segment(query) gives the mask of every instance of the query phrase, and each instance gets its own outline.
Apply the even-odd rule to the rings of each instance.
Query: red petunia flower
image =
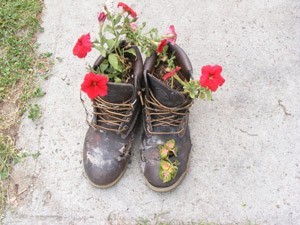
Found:
[[[200,78],[200,82],[201,86],[206,87],[207,87],[213,92],[217,90],[218,86],[222,86],[225,81],[225,79],[221,76],[222,68],[221,66],[217,65],[214,66],[208,65],[204,66],[203,66],[201,70],[202,74]]]
[[[123,9],[124,10],[128,12],[133,18],[136,18],[137,17],[137,13],[131,8],[126,4],[122,2],[119,2],[117,6],[118,7],[122,7]]]
[[[173,76],[174,76],[177,71],[181,70],[181,67],[178,67],[177,65],[177,67],[169,72],[163,76],[163,80],[165,80]]]
[[[86,74],[83,82],[81,85],[81,90],[86,93],[89,97],[89,98],[93,99],[97,97],[98,96],[103,96],[107,95],[108,86],[107,88],[108,79],[109,78],[104,75],[100,74],[94,74],[93,72],[89,72],[91,73]]]
[[[73,49],[73,54],[79,57],[80,58],[85,58],[88,52],[90,52],[92,48],[92,42],[90,40],[90,33],[83,35],[78,39],[76,44],[75,45]]]
[[[168,42],[174,45],[176,41],[177,37],[177,32],[176,34],[174,25],[170,25],[168,32],[165,37],[167,38]]]
[[[168,41],[166,40],[168,39],[162,39],[160,43],[158,45],[156,52],[159,54],[162,52]]]

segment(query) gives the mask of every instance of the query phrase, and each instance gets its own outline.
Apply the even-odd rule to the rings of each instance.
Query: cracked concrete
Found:
[[[27,190],[18,196],[18,208],[10,207],[7,211],[4,221],[6,225],[49,224],[135,224],[147,219],[154,225],[157,221],[179,222],[212,222],[222,224],[272,224],[300,224],[300,141],[299,137],[300,125],[300,75],[300,2],[296,0],[257,0],[167,1],[152,1],[146,0],[141,2],[127,1],[137,12],[142,21],[147,21],[149,27],[155,26],[163,33],[170,24],[174,24],[178,35],[177,42],[188,54],[194,67],[194,76],[198,78],[201,65],[218,63],[223,66],[223,72],[226,82],[220,91],[214,94],[214,102],[196,101],[191,110],[190,125],[193,145],[190,169],[182,184],[175,190],[169,193],[155,193],[148,188],[143,180],[140,166],[139,151],[140,139],[135,139],[132,160],[124,176],[116,186],[106,190],[98,189],[91,186],[84,175],[81,156],[84,137],[88,127],[85,121],[85,113],[79,98],[79,88],[85,73],[86,66],[93,63],[97,56],[95,50],[84,60],[79,60],[72,55],[72,49],[78,37],[84,33],[91,32],[91,37],[95,36],[98,28],[97,15],[104,1],[46,0],[43,18],[44,33],[39,35],[38,41],[41,45],[40,52],[52,52],[54,56],[62,58],[63,62],[57,62],[53,68],[51,78],[42,85],[47,94],[40,101],[44,114],[40,121],[35,123],[24,117],[19,131],[18,146],[25,151],[33,152],[40,151],[41,155],[36,160],[30,159],[16,166],[12,180],[20,185],[20,190]],[[117,5],[117,1],[106,1],[111,9]]]

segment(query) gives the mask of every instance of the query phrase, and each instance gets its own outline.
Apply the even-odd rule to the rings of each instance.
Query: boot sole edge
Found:
[[[88,180],[90,184],[93,184],[91,185],[97,188],[104,189],[105,189],[109,188],[113,186],[122,178],[125,173],[127,169],[128,164],[128,160],[127,162],[124,169],[118,177],[112,182],[106,185],[100,185],[96,184],[92,181],[89,178],[85,170],[86,177]]]

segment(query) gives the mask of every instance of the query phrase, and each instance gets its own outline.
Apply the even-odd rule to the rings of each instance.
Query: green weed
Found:
[[[3,211],[7,201],[8,183],[11,169],[14,164],[24,159],[24,155],[18,153],[15,147],[14,137],[17,131],[20,116],[26,111],[29,106],[28,101],[34,97],[40,97],[44,94],[37,84],[36,74],[43,74],[49,72],[49,58],[53,54],[47,53],[37,58],[35,51],[38,46],[35,42],[35,34],[43,29],[40,26],[40,15],[43,5],[42,0],[1,0],[0,3],[0,123],[0,210],[0,225],[3,215]],[[33,106],[32,117],[37,118],[40,114],[38,107]]]
[[[30,106],[28,118],[32,119],[34,121],[40,118],[41,118],[42,114],[42,112],[38,104],[34,104],[34,105],[31,104]]]

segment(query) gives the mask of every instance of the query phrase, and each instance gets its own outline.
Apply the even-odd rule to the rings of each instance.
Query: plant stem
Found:
[[[176,72],[173,77],[183,86],[185,86],[185,82],[181,80],[181,79],[177,74]]]

